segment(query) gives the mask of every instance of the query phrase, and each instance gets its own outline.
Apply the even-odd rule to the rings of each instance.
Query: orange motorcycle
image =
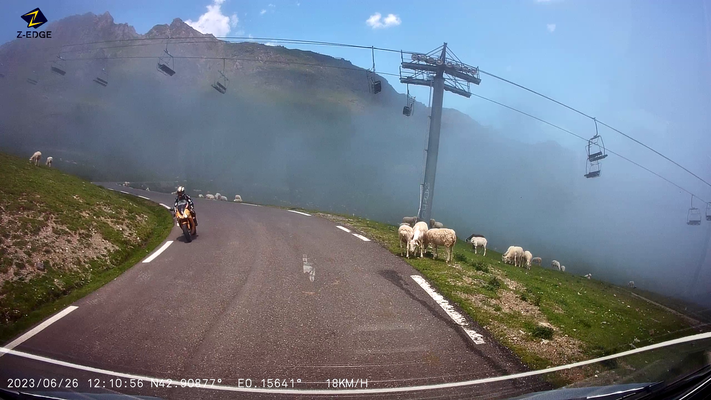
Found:
[[[188,206],[187,200],[180,199],[177,204],[177,208],[173,208],[169,209],[173,212],[178,225],[180,226],[186,241],[187,242],[191,242],[194,235],[196,235],[196,227],[194,219],[193,214]]]

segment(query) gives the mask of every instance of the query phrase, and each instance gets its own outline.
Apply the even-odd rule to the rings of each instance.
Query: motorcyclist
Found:
[[[196,214],[194,207],[194,204],[190,196],[185,193],[185,189],[183,186],[179,186],[176,191],[177,197],[174,203],[174,208],[177,208],[179,200],[185,200],[188,204],[188,208],[192,213],[196,228],[198,226],[198,222]]]

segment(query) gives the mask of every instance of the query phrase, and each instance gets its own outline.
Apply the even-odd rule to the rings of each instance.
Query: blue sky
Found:
[[[329,0],[263,0],[249,1],[227,0],[124,0],[28,1],[11,0],[2,2],[0,42],[12,41],[15,30],[24,29],[20,15],[39,6],[50,21],[74,14],[110,11],[116,22],[129,23],[140,33],[178,17],[216,35],[292,38],[351,43],[426,52],[446,42],[463,61],[545,93],[580,109],[661,150],[711,181],[711,115],[711,0],[658,1],[604,0],[528,0],[457,1]],[[481,123],[500,128],[507,134],[528,142],[553,140],[582,153],[584,143],[561,132],[478,99],[467,99],[447,93],[444,105],[466,112]],[[473,88],[473,92],[522,109],[585,136],[592,136],[595,128],[591,121],[540,98],[483,75],[481,85]],[[658,171],[707,199],[711,199],[711,189],[616,134],[602,130],[607,145]],[[325,47],[303,47],[349,60],[367,69],[371,64],[370,51]],[[376,69],[383,72],[398,73],[399,55],[376,52]],[[428,102],[426,89],[412,88],[419,101]],[[393,77],[388,79],[401,93],[406,89]]]

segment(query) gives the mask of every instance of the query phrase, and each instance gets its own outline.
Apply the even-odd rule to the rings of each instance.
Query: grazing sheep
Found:
[[[532,253],[529,251],[525,251],[524,253],[524,257],[527,269],[529,269],[530,270],[532,262],[532,257],[533,259]]]
[[[46,166],[51,168],[52,166],[53,161],[53,157],[49,156],[50,157],[47,157],[45,165],[46,165]]]
[[[564,265],[561,265],[561,269],[560,270],[561,272],[565,272],[566,268]]]
[[[403,256],[403,242],[405,245],[407,254],[407,258],[409,258],[410,250],[413,246],[411,245],[411,241],[414,233],[413,228],[408,225],[409,224],[404,223],[399,226],[398,232],[399,240],[400,244],[401,256]]]
[[[456,233],[454,230],[445,228],[436,228],[427,230],[424,235],[423,247],[427,247],[430,243],[434,247],[433,252],[433,259],[438,258],[438,246],[444,246],[447,250],[446,262],[450,264],[453,253],[453,249],[457,240]]]
[[[425,246],[423,242],[424,240],[424,235],[428,230],[427,222],[421,221],[415,224],[413,230],[413,237],[411,240],[412,244],[410,245],[414,248],[419,247],[420,251],[420,257],[424,257]]]
[[[147,191],[150,191],[150,188],[148,187],[147,186],[145,190]]]
[[[29,158],[30,163],[34,163],[35,166],[38,166],[41,160],[42,154],[40,151],[36,151],[31,157],[30,160]]]
[[[411,226],[412,228],[417,222],[417,217],[403,217],[402,222],[403,223],[405,223]]]
[[[512,264],[518,267],[523,266],[523,262],[525,258],[524,251],[522,247],[518,246],[510,246],[507,250],[502,257],[502,261],[508,264]]]
[[[215,200],[215,195],[211,194],[208,194],[204,197],[208,200]]]
[[[636,288],[634,281],[629,281],[628,283],[628,287],[632,288]]]
[[[584,275],[584,277],[590,280],[592,278],[592,274],[591,273],[587,273],[589,274]]]
[[[552,268],[553,268],[559,271],[561,270],[561,266],[559,262],[557,260],[553,260],[551,263]]]
[[[242,202],[242,199],[240,195],[235,195],[234,200],[234,202]]]
[[[487,255],[486,254],[487,243],[487,239],[482,236],[478,236],[474,237],[471,237],[468,242],[472,244],[472,248],[474,249],[475,253],[476,255],[477,253],[477,248],[479,247],[483,247],[483,256]]]
[[[228,201],[228,198],[226,196],[222,195],[220,195],[219,200],[222,201]]]
[[[542,265],[542,258],[540,257],[535,257],[532,259],[532,263],[537,265],[540,266]]]
[[[439,229],[444,228],[444,227],[443,223],[435,221],[434,219],[430,219],[429,227]]]
[[[204,198],[205,196],[202,194],[198,194],[199,199],[200,198]]]

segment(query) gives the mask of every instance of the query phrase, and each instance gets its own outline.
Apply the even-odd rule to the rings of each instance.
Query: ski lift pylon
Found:
[[[593,118],[596,132],[594,136],[588,140],[586,147],[587,159],[586,173],[584,177],[589,178],[599,177],[601,172],[600,163],[601,160],[607,157],[603,139],[599,134],[596,118]]]
[[[176,72],[174,68],[174,58],[168,51],[168,45],[166,42],[166,47],[164,50],[164,54],[160,56],[157,65],[157,70],[167,76],[173,76]]]
[[[51,71],[63,76],[66,74],[66,69],[64,65],[64,60],[61,56],[61,54],[57,55],[57,59],[52,61],[51,67]]]
[[[694,196],[692,194],[691,197],[691,204],[689,210],[687,214],[687,224],[690,225],[700,225],[701,223],[701,213],[699,209],[695,207],[693,207],[693,200]]]
[[[219,71],[218,71],[220,76],[219,76],[211,86],[221,94],[225,94],[227,90],[227,83],[229,80],[225,75],[224,73],[225,69],[225,60],[223,57],[223,69]]]

